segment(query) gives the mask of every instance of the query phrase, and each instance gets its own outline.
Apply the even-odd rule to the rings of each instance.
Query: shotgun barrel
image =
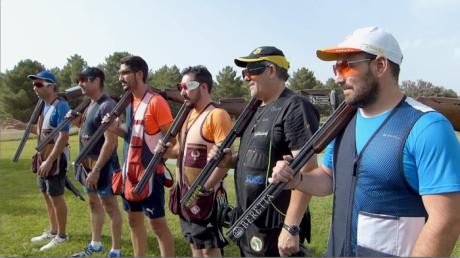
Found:
[[[243,111],[238,118],[235,124],[229,133],[217,149],[220,154],[226,148],[230,148],[236,138],[242,134],[256,112],[261,103],[262,102],[254,97],[246,106]],[[190,187],[188,191],[180,201],[181,205],[190,206],[196,198],[200,192],[204,192],[204,185],[214,170],[218,165],[222,159],[224,155],[219,155],[220,157],[211,159],[205,166],[202,171]]]
[[[173,122],[173,123],[165,135],[162,140],[164,144],[168,142],[172,139],[171,138],[176,136],[179,131],[181,130],[182,126],[193,107],[191,103],[186,100],[178,112],[176,117]],[[165,152],[166,152],[166,147],[162,152],[154,153],[154,155],[145,169],[143,175],[135,188],[133,192],[136,194],[140,194],[143,190],[150,179],[155,176],[156,167],[159,165]]]

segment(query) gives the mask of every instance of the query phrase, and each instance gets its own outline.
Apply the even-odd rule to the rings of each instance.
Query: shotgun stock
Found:
[[[416,100],[434,109],[444,115],[451,123],[456,131],[460,131],[460,98],[434,97],[417,97]]]
[[[289,166],[297,174],[313,155],[320,152],[344,129],[356,112],[356,108],[343,103],[333,112],[333,113],[325,123],[308,141],[300,150],[299,154],[295,157]],[[287,183],[278,183],[277,185],[269,184],[265,189],[247,209],[243,213],[227,232],[226,236],[234,241],[236,241],[243,235],[246,230],[265,210],[277,197],[283,190]]]
[[[172,139],[171,138],[176,136],[179,131],[181,130],[182,126],[193,107],[190,102],[186,101],[181,107],[177,114],[176,118],[174,119],[173,123],[164,136],[162,140],[164,144],[168,142]],[[133,192],[136,194],[140,194],[143,190],[150,179],[155,176],[156,168],[159,164],[163,156],[166,151],[166,147],[162,152],[154,153],[154,155],[145,169],[143,175],[135,188]]]
[[[57,93],[57,95],[63,98],[68,101],[70,101],[79,97],[83,95],[83,92],[80,86],[77,85],[67,89],[62,92]]]
[[[124,93],[120,99],[120,100],[115,106],[109,114],[108,120],[106,123],[102,123],[100,127],[96,131],[89,140],[88,142],[81,150],[75,161],[75,165],[80,164],[83,160],[87,156],[99,139],[103,136],[104,132],[108,129],[113,121],[123,113],[126,107],[132,100],[132,95],[131,91],[126,88]]]
[[[45,104],[43,99],[39,98],[39,99],[36,105],[28,122],[22,138],[16,151],[13,158],[13,162],[17,162],[18,159],[22,152],[26,142],[28,139],[30,135],[31,130],[34,124],[36,124]]]
[[[222,153],[223,149],[229,148],[237,137],[241,135],[251,120],[262,101],[252,98],[250,102],[246,106],[243,111],[238,118],[235,124],[229,133],[223,141],[218,148],[218,152]],[[181,205],[190,206],[196,198],[200,192],[204,192],[204,185],[207,180],[223,158],[223,155],[220,155],[220,157],[211,159],[205,166],[200,174],[192,184],[188,191],[180,201]]]
[[[36,150],[40,153],[48,143],[53,140],[56,135],[66,126],[72,121],[78,117],[77,113],[78,114],[81,113],[88,107],[91,102],[91,98],[85,98],[73,111],[72,109],[70,117],[65,118],[65,120],[60,123],[50,134],[37,145]]]

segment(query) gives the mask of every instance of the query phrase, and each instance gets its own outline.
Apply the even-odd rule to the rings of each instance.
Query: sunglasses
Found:
[[[198,88],[200,85],[200,83],[196,81],[187,81],[189,82],[179,83],[176,85],[178,90],[178,91],[187,90],[192,90]]]
[[[93,81],[94,78],[90,77],[87,77],[81,76],[76,79],[76,84],[82,84],[89,81]]]
[[[49,82],[43,81],[34,81],[33,84],[34,87],[38,88],[42,88],[42,87],[51,85],[54,84]]]
[[[262,74],[269,65],[261,64],[254,64],[248,63],[247,68],[243,70],[242,71],[242,78],[248,77],[249,78],[252,76]]]
[[[369,58],[367,59],[362,59],[349,61],[347,60],[338,60],[333,66],[333,71],[335,76],[339,75],[342,76],[352,76],[357,74],[357,70],[352,67],[352,65],[363,62],[370,62],[376,58]]]

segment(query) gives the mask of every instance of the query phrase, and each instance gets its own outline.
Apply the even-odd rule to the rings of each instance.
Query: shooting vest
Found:
[[[180,164],[181,178],[182,182],[189,186],[193,183],[207,163],[207,157],[208,153],[215,143],[205,139],[202,133],[203,125],[211,111],[216,108],[211,102],[198,116],[189,126],[191,112],[189,113],[185,123],[181,130],[179,137],[179,141],[181,152],[181,160]]]
[[[49,107],[45,114],[41,115],[39,121],[39,140],[47,138],[50,133],[52,132],[55,127],[51,125],[50,120],[51,122],[51,117],[55,111],[58,104],[61,100],[57,97],[49,106]],[[69,149],[67,144],[60,157],[56,159],[55,164],[53,164],[52,170],[55,170],[49,175],[52,176],[59,174],[61,166],[61,162],[66,162],[66,167],[69,159]],[[44,148],[40,153],[41,157],[41,160],[45,161],[51,153],[58,138],[59,134],[57,134]]]
[[[287,89],[285,89],[277,100],[263,107],[259,107],[258,110],[245,130],[242,137],[238,154],[238,160],[235,175],[235,184],[237,196],[237,212],[240,214],[249,207],[266,187],[276,161],[281,160],[283,155],[291,154],[290,150],[288,146],[274,146],[273,131],[275,124],[280,116],[285,116],[288,104],[295,98],[304,98]],[[277,245],[278,238],[290,200],[292,190],[283,190],[277,198],[272,203],[246,231],[239,241],[239,245],[246,256],[279,256]],[[301,230],[300,235],[301,243],[305,238],[309,239],[310,225],[309,213],[306,213],[300,225]]]
[[[420,103],[410,98],[402,100],[399,104],[390,114],[365,145],[360,154],[356,155],[355,139],[356,115],[349,123],[343,133],[336,138],[334,147],[333,170],[334,194],[332,223],[326,256],[410,256],[412,249],[425,222],[427,215],[420,196],[409,184],[406,180],[403,169],[403,153],[406,140],[412,128],[419,118],[427,112],[432,110],[425,106],[420,109]]]
[[[140,195],[135,195],[133,191],[144,173],[144,170],[148,165],[154,154],[154,149],[158,142],[163,136],[160,129],[155,133],[151,135],[144,131],[144,118],[150,102],[157,94],[149,90],[146,92],[138,106],[134,112],[134,117],[132,114],[132,104],[128,105],[127,110],[127,125],[128,131],[125,137],[125,146],[124,150],[126,159],[123,165],[123,191],[125,198],[131,201],[140,201],[151,195],[153,187],[162,187],[162,177],[159,181],[159,176],[152,177]],[[156,174],[164,174],[164,168],[160,164],[156,169]]]

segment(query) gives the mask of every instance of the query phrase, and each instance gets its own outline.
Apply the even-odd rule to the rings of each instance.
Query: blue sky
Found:
[[[28,58],[39,61],[49,68],[65,65],[67,58],[76,53],[81,55],[92,67],[102,63],[106,57],[115,51],[125,51],[142,56],[153,71],[164,65],[176,65],[180,68],[191,65],[202,64],[207,66],[214,75],[227,64],[237,69],[233,62],[234,57],[246,55],[258,46],[273,45],[283,50],[291,64],[290,73],[301,67],[306,67],[313,71],[318,79],[324,82],[332,76],[332,63],[320,61],[314,53],[317,48],[334,46],[355,29],[364,26],[376,25],[392,33],[399,42],[404,55],[400,80],[413,80],[422,79],[430,81],[436,85],[452,89],[460,95],[460,83],[457,76],[460,70],[460,0],[387,0],[383,1],[331,0],[314,1],[300,0],[279,1],[271,0],[218,0],[160,1],[152,0],[1,0],[1,71],[12,69],[19,61]]]

